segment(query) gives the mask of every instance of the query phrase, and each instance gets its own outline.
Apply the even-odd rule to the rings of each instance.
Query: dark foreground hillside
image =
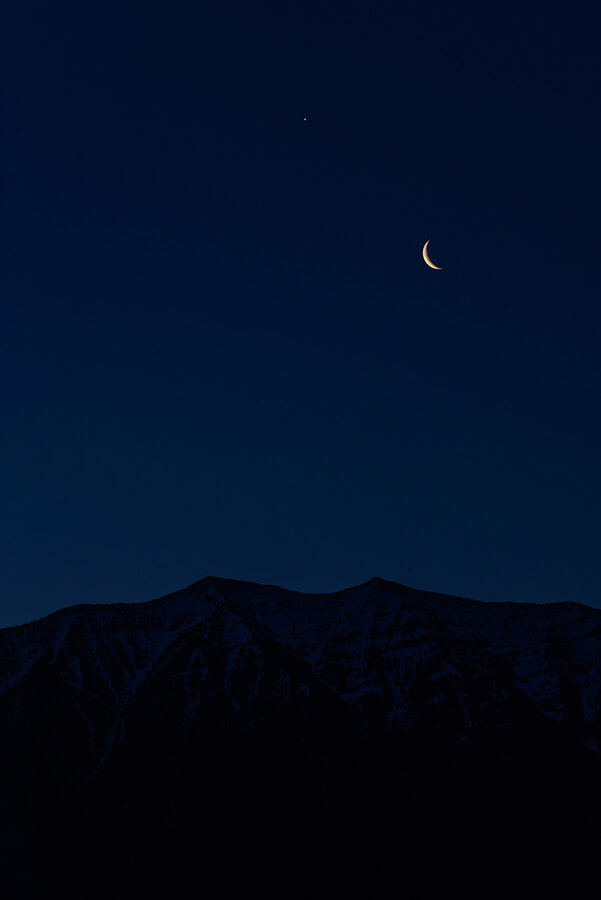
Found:
[[[578,604],[488,604],[421,592],[377,579],[338,594],[309,596],[276,588],[207,578],[185,590],[146,604],[70,607],[34,623],[0,632],[0,701],[2,804],[2,880],[8,897],[217,897],[235,891],[242,897],[513,897],[584,896],[584,878],[597,876],[600,807],[601,613]]]

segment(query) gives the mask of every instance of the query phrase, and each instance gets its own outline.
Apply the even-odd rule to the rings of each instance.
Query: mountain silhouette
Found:
[[[601,611],[573,602],[550,604],[487,603],[416,590],[377,578],[333,594],[304,594],[275,587],[211,577],[149,603],[71,606],[29,624],[0,630],[0,705],[4,880],[16,896],[47,897],[215,896],[235,890],[245,896],[561,896],[594,869],[601,795]]]

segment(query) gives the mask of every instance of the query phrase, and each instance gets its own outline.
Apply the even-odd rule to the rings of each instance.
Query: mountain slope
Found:
[[[176,683],[182,723],[191,722],[200,706],[225,704],[229,713],[252,726],[267,695],[287,700],[292,690],[330,692],[359,716],[377,700],[389,728],[412,728],[421,713],[442,703],[455,702],[463,709],[463,728],[479,720],[478,710],[522,693],[545,715],[557,721],[596,722],[601,708],[601,612],[578,604],[489,604],[421,592],[378,579],[331,595],[304,595],[274,587],[207,578],[184,590],[145,604],[69,607],[34,623],[0,631],[0,696],[18,695],[32,679],[53,680],[73,705],[73,715],[88,732],[91,753],[106,758],[124,738],[123,713],[141,691],[168,678]]]

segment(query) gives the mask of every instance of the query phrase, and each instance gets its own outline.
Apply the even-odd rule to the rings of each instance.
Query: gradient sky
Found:
[[[1,403],[0,625],[12,625],[76,602],[145,601],[211,574],[313,591],[337,590],[377,575],[417,587],[489,600],[578,601],[601,606],[600,271],[598,41],[591,4],[463,4],[402,2],[134,2],[127,0],[8,1],[3,4],[1,319],[0,337]],[[425,267],[420,250],[427,239],[439,273]]]

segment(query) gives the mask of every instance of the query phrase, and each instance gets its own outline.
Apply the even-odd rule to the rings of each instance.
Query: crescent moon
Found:
[[[423,258],[426,264],[431,268],[437,270],[442,270],[442,267],[439,267],[433,264],[429,257],[428,252],[428,245],[431,241],[429,239],[425,244],[423,248]]]

